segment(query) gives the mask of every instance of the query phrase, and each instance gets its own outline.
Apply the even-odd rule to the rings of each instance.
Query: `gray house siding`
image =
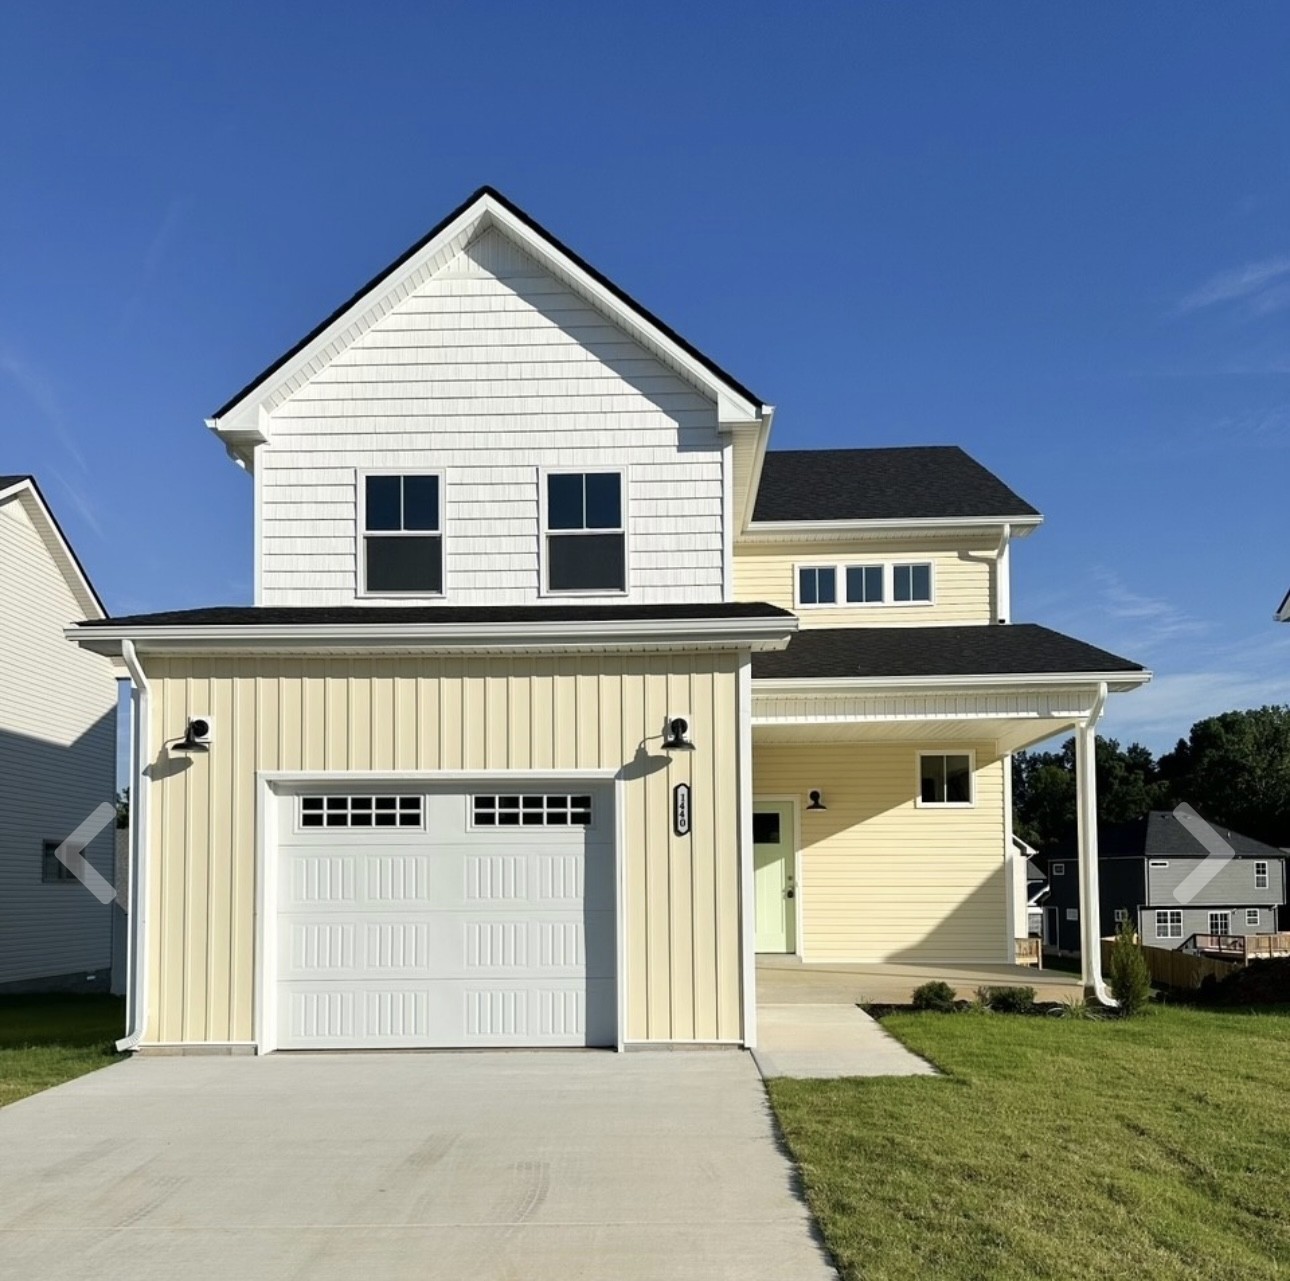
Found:
[[[1213,877],[1187,898],[1187,905],[1197,907],[1273,907],[1285,901],[1284,884],[1284,860],[1239,857],[1220,865],[1215,864]],[[1147,877],[1148,893],[1144,901],[1148,906],[1179,907],[1175,892],[1182,882],[1207,860],[1202,859],[1161,856],[1147,860]],[[1256,861],[1268,863],[1268,886],[1263,889],[1256,888]]]
[[[1170,906],[1143,908],[1140,914],[1140,936],[1145,946],[1176,950],[1193,935],[1211,933],[1210,912],[1223,912],[1229,916],[1230,929],[1226,932],[1232,935],[1270,933],[1276,930],[1276,908],[1251,904],[1240,907],[1181,907],[1175,903]],[[1157,913],[1166,911],[1181,912],[1181,934],[1177,936],[1158,933]],[[1247,923],[1246,911],[1257,911],[1259,919],[1257,925]]]

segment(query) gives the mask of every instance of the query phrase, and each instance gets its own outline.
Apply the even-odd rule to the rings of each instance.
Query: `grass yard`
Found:
[[[111,1063],[122,1057],[113,1051],[113,1042],[124,1034],[124,1002],[119,998],[103,995],[27,995],[0,997],[0,1107]]]
[[[1290,1276],[1290,1013],[1214,1012],[1157,1006],[1138,1020],[1101,1022],[998,1015],[897,1014],[883,1026],[947,1073],[947,1078],[770,1082],[770,1094],[785,1135],[802,1169],[811,1204],[847,1281],[891,1279],[1140,1278],[1146,1281],[1231,1281]]]

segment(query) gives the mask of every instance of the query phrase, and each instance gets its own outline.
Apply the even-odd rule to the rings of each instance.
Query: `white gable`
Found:
[[[716,601],[724,595],[723,480],[727,442],[720,429],[717,395],[661,359],[498,226],[487,226],[296,386],[280,385],[264,412],[267,444],[258,451],[256,473],[260,527],[257,599],[264,604],[351,604],[358,598],[358,492],[363,470],[435,471],[444,475],[445,599],[452,604],[534,603],[540,596],[539,494],[543,468],[626,468],[628,481],[628,599]]]

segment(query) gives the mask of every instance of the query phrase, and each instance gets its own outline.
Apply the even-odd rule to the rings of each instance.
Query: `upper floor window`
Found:
[[[362,555],[363,591],[368,594],[440,595],[443,589],[442,525],[440,476],[432,474],[405,475],[369,474],[363,478]]]
[[[846,599],[848,603],[881,603],[885,600],[884,581],[884,567],[880,565],[850,565],[845,568],[846,586]]]
[[[1065,864],[1060,862],[1051,864],[1050,872],[1052,876],[1060,876],[1065,874]]]
[[[1256,889],[1266,889],[1269,885],[1269,864],[1265,861],[1256,861],[1254,865],[1255,885]]]
[[[893,564],[892,571],[893,588],[892,598],[895,603],[930,603],[932,599],[932,567],[930,563]]]
[[[966,753],[919,753],[919,802],[920,806],[969,806],[973,804],[972,789],[972,756]]]
[[[832,566],[802,566],[798,572],[798,600],[800,605],[834,604],[837,599],[837,577],[836,568]]]
[[[622,473],[618,472],[547,473],[544,534],[546,587],[548,592],[624,592],[626,588],[626,547]]]

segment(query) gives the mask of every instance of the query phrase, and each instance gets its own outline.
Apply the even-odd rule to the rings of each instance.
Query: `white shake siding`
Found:
[[[494,229],[487,231],[270,413],[270,444],[259,451],[257,484],[262,486],[262,604],[336,605],[354,602],[357,588],[358,469],[438,470],[444,474],[446,603],[458,604],[532,603],[540,599],[540,468],[627,468],[629,600],[722,600],[722,444],[714,403],[636,344]]]

